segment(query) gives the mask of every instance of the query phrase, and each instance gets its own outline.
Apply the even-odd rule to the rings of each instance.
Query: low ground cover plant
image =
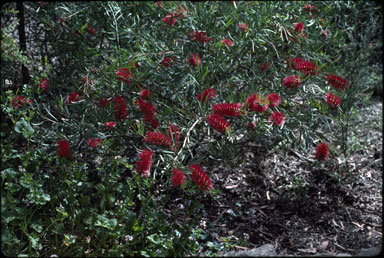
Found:
[[[213,160],[227,162],[242,156],[245,141],[259,142],[271,150],[297,151],[306,152],[314,166],[327,166],[328,160],[338,158],[342,160],[340,167],[332,173],[348,170],[348,121],[372,90],[372,85],[363,84],[364,76],[358,66],[371,62],[373,53],[380,47],[372,34],[356,37],[356,30],[363,30],[352,18],[343,20],[337,12],[356,11],[360,4],[375,12],[379,9],[372,3],[289,2],[157,2],[42,2],[25,4],[34,17],[32,38],[35,56],[27,58],[8,34],[17,23],[10,23],[2,33],[2,62],[9,66],[2,74],[1,104],[2,112],[2,252],[7,255],[44,256],[120,256],[125,255],[162,256],[177,256],[196,253],[202,240],[196,228],[205,198],[214,198],[221,191],[215,187],[215,176],[202,165]],[[12,77],[12,69],[20,64],[30,69],[30,81],[17,89],[5,84]],[[349,49],[368,46],[367,51],[357,57],[350,54]],[[15,12],[11,5],[2,7],[2,15],[12,17]],[[377,22],[374,15],[370,24]]]

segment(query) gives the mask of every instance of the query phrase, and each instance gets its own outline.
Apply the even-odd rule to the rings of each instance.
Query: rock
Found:
[[[366,249],[363,249],[358,252],[357,252],[356,256],[366,256],[364,257],[371,256],[376,256],[380,254],[382,250],[382,246],[380,245],[381,246],[377,246]]]
[[[223,254],[223,256],[228,257],[228,256],[235,257],[249,257],[268,256],[277,256],[277,254],[273,246],[269,244],[266,244],[260,247],[244,251],[233,251]]]

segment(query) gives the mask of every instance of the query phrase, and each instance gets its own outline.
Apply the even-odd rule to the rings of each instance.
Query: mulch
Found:
[[[354,254],[362,249],[380,245],[382,241],[382,100],[372,100],[372,104],[361,109],[362,115],[351,128],[360,146],[349,158],[349,173],[343,170],[339,160],[335,157],[321,164],[309,162],[305,157],[312,154],[290,152],[286,154],[275,152],[265,156],[265,150],[255,143],[248,143],[246,152],[241,163],[236,166],[223,164],[212,160],[203,165],[211,176],[215,187],[221,191],[218,195],[205,201],[201,226],[207,231],[215,241],[222,242],[224,237],[237,244],[239,239],[247,240],[248,245],[235,245],[235,250],[252,248],[271,243],[280,255],[314,255],[332,253]]]

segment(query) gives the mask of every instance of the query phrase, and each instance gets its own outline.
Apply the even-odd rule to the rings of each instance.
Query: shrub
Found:
[[[33,20],[29,35],[34,49],[42,56],[31,69],[33,81],[16,91],[1,92],[1,108],[7,119],[1,124],[7,131],[7,138],[2,131],[2,250],[6,255],[115,256],[125,255],[168,256],[192,254],[197,251],[199,241],[192,241],[204,198],[213,198],[218,192],[213,175],[203,166],[213,158],[225,162],[242,154],[244,139],[261,143],[270,149],[307,151],[310,157],[323,160],[347,154],[348,117],[368,93],[369,87],[361,83],[365,78],[357,62],[345,64],[353,57],[344,47],[347,39],[361,46],[374,39],[370,32],[357,37],[353,29],[365,31],[355,19],[356,13],[344,19],[336,12],[356,12],[361,5],[376,12],[380,9],[372,3],[315,2],[317,6],[300,2],[84,2],[24,3]],[[11,48],[11,53],[2,47],[2,56],[7,53],[5,62],[29,65],[32,58],[19,53],[6,30],[2,35],[2,42]],[[372,50],[369,55],[360,54],[358,61],[372,62]],[[375,12],[371,24],[380,20]],[[2,72],[2,85],[9,74]]]

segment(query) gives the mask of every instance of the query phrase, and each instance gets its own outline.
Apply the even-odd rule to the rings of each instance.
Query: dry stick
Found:
[[[204,118],[201,117],[195,121],[193,125],[189,128],[186,136],[184,140],[183,144],[178,153],[174,159],[174,163],[176,161],[178,157],[181,153],[185,146],[187,141],[189,138],[189,136],[194,127]]]

